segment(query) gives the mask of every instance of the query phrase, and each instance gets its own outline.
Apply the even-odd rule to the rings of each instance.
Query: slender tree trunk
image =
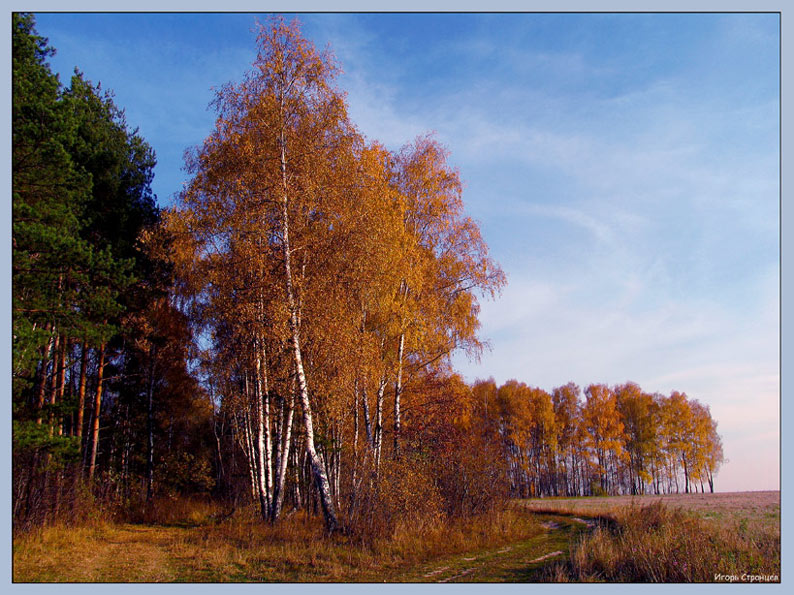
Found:
[[[213,433],[215,438],[216,450],[217,472],[217,484],[220,486],[225,486],[225,473],[223,464],[222,447],[220,437],[218,433],[217,420],[213,415]],[[221,433],[223,432],[223,428],[221,426]]]
[[[684,473],[685,483],[685,492],[686,494],[690,493],[688,466],[686,459],[682,460],[682,464]]]
[[[405,333],[403,332],[399,336],[397,375],[395,382],[394,411],[394,457],[399,459],[399,442],[401,426],[400,425],[400,412],[402,388],[403,362]]]
[[[303,466],[298,451],[298,444],[292,451],[293,465],[292,464],[294,478],[293,485],[293,492],[294,504],[297,509],[303,506],[303,498],[301,489],[302,481],[302,470]]]
[[[335,486],[334,493],[336,500],[337,508],[340,504],[340,483],[342,472],[342,463],[343,435],[340,428],[335,425],[334,452],[334,488]]]
[[[354,383],[353,398],[353,414],[354,420],[353,445],[353,460],[351,466],[351,486],[352,490],[351,497],[355,500],[356,483],[357,475],[357,465],[359,460],[358,451],[359,427],[359,387],[358,378],[356,378]]]
[[[365,377],[362,383],[362,401],[366,436],[369,447],[374,450],[375,446],[374,437],[371,421],[367,392],[367,381]]]
[[[309,457],[315,484],[321,501],[326,527],[330,533],[338,529],[338,522],[325,468],[315,449],[313,419],[307,382],[304,370],[299,333],[299,321],[297,303],[293,287],[291,265],[291,248],[289,236],[288,195],[286,153],[286,141],[282,127],[280,142],[280,153],[283,196],[282,201],[282,237],[286,293],[289,310],[289,321],[294,362],[306,438],[306,452]],[[282,99],[282,114],[284,108]]]
[[[41,414],[44,407],[48,375],[47,369],[48,369],[55,338],[54,334],[52,331],[43,353],[38,381],[36,401],[36,410],[38,411],[37,424],[41,424],[43,420]]]
[[[88,348],[84,340],[81,346],[81,358],[78,391],[78,397],[77,416],[73,434],[78,438],[82,438],[85,403],[86,384],[87,376],[88,354]]]
[[[54,402],[63,403],[64,399],[66,379],[66,354],[68,343],[65,337],[62,337],[58,357],[58,371],[57,382],[54,394]],[[64,422],[62,416],[55,413],[55,433],[59,436],[63,435],[63,428]]]
[[[259,491],[260,510],[263,520],[268,520],[270,509],[270,486],[268,480],[268,470],[270,455],[269,435],[266,439],[268,431],[264,428],[267,423],[269,431],[269,421],[265,416],[266,398],[263,390],[262,379],[262,368],[259,348],[255,358],[256,365],[255,374],[255,404],[257,448],[256,448]],[[258,341],[254,343],[258,346]]]
[[[264,340],[261,340],[261,352],[263,383],[263,394],[265,441],[265,451],[266,455],[265,460],[266,482],[269,506],[268,513],[269,517],[272,506],[273,484],[273,438],[271,430],[271,414],[270,410],[271,398],[269,386],[267,355]]]
[[[383,408],[385,388],[387,384],[387,379],[385,375],[380,380],[377,393],[374,435],[374,453],[376,473],[379,473],[379,469],[381,457],[383,426],[382,420],[383,414]]]
[[[100,345],[99,352],[99,357],[97,377],[97,385],[94,403],[91,442],[91,450],[88,473],[89,481],[93,481],[96,465],[96,458],[98,446],[101,406],[104,374],[106,345],[104,342]]]
[[[272,523],[277,521],[281,513],[284,497],[285,480],[287,473],[287,465],[289,458],[293,420],[295,408],[294,394],[290,400],[287,412],[286,421],[284,425],[283,440],[280,450],[282,454],[278,460],[278,464],[276,470],[277,475],[274,484],[274,490],[272,506],[270,517]]]
[[[153,495],[153,478],[154,456],[154,430],[153,407],[153,399],[155,375],[156,347],[152,346],[150,353],[149,374],[147,392],[147,454],[146,477],[146,496],[147,502],[151,502]]]
[[[52,366],[51,373],[49,377],[49,385],[48,389],[49,397],[48,399],[50,407],[48,415],[49,435],[53,436],[55,412],[54,414],[54,407],[57,403],[58,382],[60,374],[59,367],[61,351],[61,337],[59,333],[55,335],[52,351]]]
[[[255,451],[251,434],[249,404],[246,400],[246,408],[244,412],[243,426],[245,445],[245,454],[249,469],[252,497],[254,502],[259,502],[260,494],[256,461],[254,453]]]

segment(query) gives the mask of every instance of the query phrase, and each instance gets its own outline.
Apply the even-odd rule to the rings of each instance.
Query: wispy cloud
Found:
[[[700,54],[656,58],[652,41],[646,43],[641,56],[618,54],[606,59],[577,50],[532,48],[483,34],[421,49],[442,59],[442,51],[471,66],[455,84],[413,91],[432,100],[421,106],[399,102],[409,81],[398,56],[375,67],[357,52],[367,52],[377,40],[350,35],[350,112],[365,132],[394,146],[431,127],[453,151],[453,159],[469,182],[466,196],[470,211],[482,220],[495,256],[507,269],[509,284],[500,300],[482,304],[482,331],[494,347],[477,366],[460,357],[455,362],[468,378],[493,376],[500,382],[512,377],[548,388],[573,380],[579,383],[636,381],[648,391],[682,390],[710,405],[723,433],[729,463],[721,477],[722,489],[778,486],[778,261],[777,95],[764,93],[762,80],[755,95],[744,89],[757,73],[744,73],[711,57],[728,55],[732,43],[765,51],[774,41],[767,27],[730,18],[692,44]],[[400,76],[380,76],[394,66]],[[775,78],[774,67],[761,76]]]

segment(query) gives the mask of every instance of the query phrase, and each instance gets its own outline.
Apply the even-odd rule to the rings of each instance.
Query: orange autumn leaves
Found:
[[[220,406],[236,427],[250,467],[253,494],[262,504],[262,514],[274,520],[279,513],[278,494],[288,469],[282,464],[297,447],[307,455],[329,528],[336,527],[342,471],[337,453],[354,443],[355,457],[368,458],[377,470],[382,457],[384,431],[391,430],[393,457],[398,455],[403,386],[417,373],[447,365],[449,353],[461,346],[475,353],[481,346],[477,338],[478,294],[493,295],[505,282],[501,269],[491,260],[476,224],[464,215],[459,173],[448,164],[448,152],[431,136],[422,137],[395,153],[364,139],[347,116],[343,93],[333,85],[338,69],[329,53],[318,53],[296,26],[277,19],[260,29],[258,53],[252,69],[240,83],[223,86],[214,103],[218,116],[215,129],[202,146],[187,154],[187,167],[192,176],[176,207],[163,218],[173,241],[172,260],[181,280],[182,294],[208,339],[206,353]]]
[[[669,396],[645,393],[637,384],[631,382],[611,387],[604,384],[592,384],[586,387],[583,400],[578,386],[572,383],[553,389],[552,393],[512,380],[499,387],[491,380],[476,382],[472,390],[481,406],[481,416],[489,418],[492,430],[502,436],[505,454],[510,462],[512,488],[515,494],[521,496],[658,493],[703,491],[706,485],[713,491],[714,475],[724,461],[721,440],[707,406],[676,391]]]

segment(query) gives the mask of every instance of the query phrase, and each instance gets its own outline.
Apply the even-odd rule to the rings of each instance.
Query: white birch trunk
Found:
[[[398,357],[397,376],[395,382],[394,413],[394,457],[399,458],[399,442],[401,426],[400,414],[402,387],[404,344],[405,335],[403,331],[399,336]]]
[[[367,383],[365,376],[362,386],[362,401],[364,417],[365,430],[367,442],[371,450],[374,450],[375,446],[374,438],[369,407],[367,391],[366,387]]]
[[[315,451],[313,420],[308,388],[303,363],[299,333],[299,314],[293,286],[291,266],[291,249],[289,237],[288,198],[286,151],[286,143],[282,127],[280,142],[280,149],[282,184],[282,237],[286,292],[289,310],[289,319],[293,356],[298,385],[298,392],[302,408],[306,442],[306,452],[309,457],[315,482],[320,498],[327,529],[332,532],[338,528],[338,522],[326,472],[320,458]],[[282,99],[282,114],[284,108]]]
[[[382,441],[383,426],[382,422],[383,408],[385,388],[387,384],[387,379],[384,374],[380,381],[377,393],[376,406],[376,413],[374,437],[374,453],[376,473],[378,473],[381,459]]]
[[[270,507],[270,496],[271,492],[269,483],[268,470],[270,459],[269,421],[265,416],[266,398],[262,384],[262,369],[259,349],[257,349],[255,361],[256,365],[255,401],[254,405],[256,414],[257,460],[258,473],[257,478],[259,490],[260,511],[264,519],[268,518]]]
[[[277,461],[276,474],[277,472],[274,488],[273,500],[270,517],[272,522],[275,522],[280,516],[283,504],[285,483],[290,450],[292,429],[295,406],[294,395],[290,400],[282,434],[283,437],[279,447],[280,455]]]

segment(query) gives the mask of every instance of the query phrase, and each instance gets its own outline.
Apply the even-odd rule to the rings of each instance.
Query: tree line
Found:
[[[505,456],[509,462],[511,492],[518,497],[654,494],[705,491],[705,485],[714,492],[714,476],[724,460],[721,440],[708,406],[675,390],[669,396],[644,392],[636,383],[629,382],[611,387],[604,384],[590,384],[585,388],[583,401],[580,388],[572,382],[548,392],[511,379],[499,387],[490,379],[475,382],[472,390],[490,429],[501,437]]]
[[[349,118],[343,92],[335,86],[339,68],[330,52],[318,52],[296,24],[276,18],[258,30],[256,58],[243,80],[220,87],[212,104],[218,117],[206,141],[185,153],[189,180],[171,208],[160,210],[151,189],[155,155],[107,93],[77,71],[65,89],[45,61],[54,51],[36,31],[33,15],[13,14],[13,502],[15,523],[21,526],[54,518],[88,501],[122,511],[155,506],[159,497],[204,493],[232,506],[253,503],[264,522],[277,522],[286,510],[305,509],[321,515],[328,530],[368,531],[402,522],[485,512],[509,495],[595,494],[594,480],[605,493],[671,491],[683,469],[685,491],[704,479],[711,482],[722,457],[684,445],[703,436],[720,446],[708,409],[676,393],[668,399],[625,388],[587,387],[584,405],[574,384],[546,393],[512,381],[497,389],[492,380],[468,386],[451,368],[450,355],[461,348],[475,358],[485,346],[478,336],[479,299],[496,296],[507,280],[490,255],[476,222],[465,214],[459,172],[450,164],[448,151],[430,134],[393,151],[365,137]],[[692,424],[667,431],[685,410]]]

